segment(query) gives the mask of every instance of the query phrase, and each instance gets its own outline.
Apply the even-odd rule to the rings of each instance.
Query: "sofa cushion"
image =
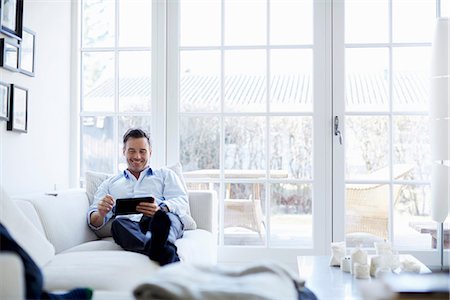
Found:
[[[216,255],[217,252],[214,239],[212,233],[201,229],[196,229],[198,230],[185,231],[183,238],[176,240],[175,244],[178,248],[177,252],[182,262],[197,263],[216,263],[217,258]]]
[[[56,253],[80,244],[97,239],[96,235],[91,231],[87,224],[86,211],[87,213],[89,205],[85,191],[81,189],[73,189],[60,192],[56,196],[52,196],[41,194],[27,195],[21,196],[17,199],[22,199],[31,202],[34,206],[40,218],[48,240],[54,245]]]
[[[68,290],[77,287],[89,287],[95,290],[128,290],[136,286],[152,276],[159,268],[157,264],[153,262],[146,256],[137,253],[126,251],[83,251],[79,252],[62,253],[55,256],[51,262],[43,268],[43,272],[45,280],[44,285],[44,289],[51,291],[60,290]]]
[[[11,235],[17,242],[33,259],[39,267],[41,267],[48,263],[55,255],[55,248],[46,238],[43,233],[38,230],[24,214],[13,200],[8,197],[0,188],[0,221],[8,230]]]
[[[115,243],[112,237],[111,237],[100,240],[87,242],[73,247],[65,250],[61,253],[75,252],[82,251],[112,251],[123,250],[119,245]]]

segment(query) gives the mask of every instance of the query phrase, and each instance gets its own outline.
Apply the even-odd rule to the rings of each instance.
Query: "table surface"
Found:
[[[362,299],[359,287],[360,282],[366,283],[377,280],[373,278],[367,279],[356,279],[349,273],[341,271],[339,267],[333,267],[329,266],[330,256],[298,256],[297,258],[299,277],[306,280],[306,287],[313,291],[320,300],[331,299]],[[411,255],[400,255],[400,260],[408,259],[417,261],[421,266],[421,273],[430,273],[431,271],[423,264]]]

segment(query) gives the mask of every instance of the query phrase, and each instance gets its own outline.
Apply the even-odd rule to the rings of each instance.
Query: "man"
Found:
[[[175,241],[183,236],[184,227],[180,218],[186,214],[188,209],[188,201],[187,194],[177,175],[167,168],[153,169],[148,166],[152,151],[150,139],[146,132],[140,129],[129,129],[123,137],[123,153],[126,159],[128,168],[119,174],[104,181],[99,187],[95,195],[94,200],[88,211],[88,224],[94,230],[98,230],[106,224],[114,215],[115,203],[116,199],[125,198],[147,197],[151,196],[155,198],[155,203],[140,202],[136,210],[140,213],[116,216],[111,225],[111,233],[116,243],[126,250],[141,253],[149,256],[149,258],[163,265],[174,262],[179,261]]]

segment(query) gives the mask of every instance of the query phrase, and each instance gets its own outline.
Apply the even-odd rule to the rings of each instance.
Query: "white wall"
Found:
[[[0,120],[0,184],[9,195],[21,193],[52,191],[56,183],[57,188],[69,187],[70,104],[70,91],[71,9],[71,0],[24,0],[24,26],[30,29],[36,33],[35,69],[36,73],[35,77],[30,77],[23,74],[11,72],[0,67],[0,81],[16,84],[29,89],[28,124],[28,134],[6,131],[6,122]]]

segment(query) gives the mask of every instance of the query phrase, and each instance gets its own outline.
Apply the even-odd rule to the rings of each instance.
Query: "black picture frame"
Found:
[[[10,84],[10,100],[9,119],[7,123],[7,131],[15,131],[25,133],[27,133],[28,129],[28,89],[18,86],[14,84]]]
[[[0,32],[6,35],[21,41],[22,36],[23,16],[23,0],[0,0]]]
[[[19,71],[19,60],[20,46],[5,39],[0,39],[0,67],[16,72]]]
[[[22,40],[20,41],[19,56],[19,72],[25,74],[29,76],[35,76],[35,58],[34,60],[35,52],[35,39],[36,33],[25,27],[23,29]]]
[[[4,83],[5,82],[0,82],[0,120],[2,120],[9,121],[9,117],[10,89],[10,84]]]

